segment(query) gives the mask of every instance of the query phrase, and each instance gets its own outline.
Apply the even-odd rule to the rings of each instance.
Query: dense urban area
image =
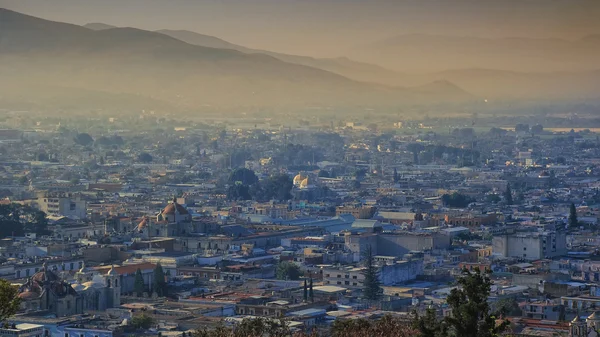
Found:
[[[464,120],[392,121],[379,124],[357,119],[337,123],[321,122],[308,117],[283,124],[260,118],[184,121],[146,113],[134,117],[82,118],[19,117],[20,113],[4,110],[6,128],[1,131],[0,274],[4,293],[12,287],[17,302],[4,316],[10,324],[44,332],[48,336],[127,336],[131,335],[200,336],[237,327],[238,335],[264,335],[263,329],[284,329],[286,334],[352,335],[343,329],[365,329],[365,335],[376,335],[374,331],[393,331],[399,335],[444,336],[443,327],[473,323],[466,313],[458,322],[441,320],[454,310],[472,310],[472,300],[493,327],[524,336],[581,336],[588,323],[600,323],[600,315],[593,314],[600,299],[598,241],[600,154],[598,134],[586,129],[552,129],[536,124],[521,123],[503,128],[483,126],[476,115]],[[586,124],[576,116],[565,116],[563,124]],[[474,329],[486,330],[476,315]]]
[[[101,0],[0,0],[0,337],[600,337],[600,19],[599,0],[352,0]]]

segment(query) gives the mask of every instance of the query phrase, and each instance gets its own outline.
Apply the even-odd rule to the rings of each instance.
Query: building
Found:
[[[85,219],[87,216],[87,208],[86,201],[82,199],[80,195],[71,193],[59,192],[43,192],[38,195],[37,200],[37,207],[42,211],[49,215],[59,216],[63,216],[74,219]]]
[[[22,302],[21,308],[28,311],[47,311],[54,314],[58,317],[80,314],[87,310],[102,311],[120,305],[120,281],[113,268],[105,276],[95,275],[87,271],[84,265],[76,275],[77,283],[72,285],[62,280],[44,264],[42,270],[36,273],[19,288],[18,295]]]
[[[371,206],[353,207],[355,206],[338,206],[336,209],[336,217],[344,214],[348,214],[352,215],[356,219],[371,219],[374,215],[376,210],[375,207]]]
[[[7,327],[0,328],[0,337],[39,337],[43,336],[44,332],[44,325],[23,323],[21,324],[13,324]]]
[[[527,302],[523,303],[519,306],[522,311],[522,316],[524,317],[545,320],[551,320],[556,321],[560,319],[563,312],[562,304],[555,303],[548,301],[538,301],[536,302]]]
[[[423,261],[418,259],[407,261],[399,261],[389,264],[383,264],[379,266],[378,274],[379,280],[383,286],[388,286],[416,279],[417,276],[423,273]],[[323,285],[329,285],[338,286],[350,289],[362,289],[364,285],[364,267],[343,266],[341,267],[327,267],[322,270],[323,278]]]
[[[44,264],[42,270],[33,275],[27,282],[20,287],[18,291],[18,296],[21,300],[21,309],[26,310],[35,311],[44,310],[59,316],[65,316],[83,313],[83,299],[70,285],[62,280]]]
[[[528,260],[534,260],[557,257],[566,255],[567,251],[566,244],[566,233],[559,231],[529,232],[511,232],[507,231],[493,236],[493,253],[502,257],[516,257]]]

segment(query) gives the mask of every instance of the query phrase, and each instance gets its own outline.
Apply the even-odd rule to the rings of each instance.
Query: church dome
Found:
[[[42,284],[46,282],[54,282],[59,281],[59,277],[53,272],[50,270],[48,270],[46,263],[44,263],[41,271],[40,271],[36,273],[32,276],[32,280],[38,283]]]
[[[310,179],[306,178],[300,183],[300,187],[303,188],[305,188],[309,186],[309,180]]]
[[[25,300],[29,300],[37,298],[41,297],[39,296],[41,295],[33,291],[27,290],[18,295],[19,298]]]
[[[173,198],[172,202],[169,204],[162,210],[161,214],[165,215],[178,214],[186,215],[189,214],[189,213],[186,208],[181,205],[177,203],[176,198]]]
[[[137,231],[141,231],[145,228],[146,228],[148,224],[147,225],[148,220],[147,217],[143,217],[143,218],[139,224],[137,225],[136,229]]]
[[[303,175],[301,174],[303,173],[298,173],[293,179],[293,184],[296,185],[301,184],[301,182],[305,180],[307,177]]]

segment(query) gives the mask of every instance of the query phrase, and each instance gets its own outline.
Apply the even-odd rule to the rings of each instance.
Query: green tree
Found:
[[[145,285],[142,274],[141,270],[138,268],[136,271],[135,275],[134,284],[134,291],[137,295],[138,297],[142,295],[145,289]]]
[[[300,267],[293,263],[288,261],[282,261],[278,263],[276,271],[276,278],[282,280],[298,280],[302,274]]]
[[[478,268],[472,272],[464,268],[461,276],[457,279],[457,287],[452,290],[446,300],[450,308],[450,315],[439,321],[430,314],[420,317],[416,316],[415,326],[419,328],[421,336],[426,337],[439,337],[443,336],[454,337],[494,337],[499,336],[507,329],[509,322],[505,320],[499,324],[496,323],[497,318],[501,317],[502,312],[493,312],[488,301],[492,282],[489,277],[489,271],[481,272]]]
[[[368,244],[363,255],[364,264],[364,268],[362,272],[364,276],[363,287],[363,298],[370,300],[377,300],[381,296],[382,290],[380,286],[379,275],[378,269],[374,262],[374,257],[371,246]]]
[[[17,296],[18,292],[16,288],[12,286],[9,282],[3,279],[0,279],[0,322],[4,322],[11,317],[19,310],[20,306],[20,298]]]
[[[500,313],[502,317],[511,316],[517,316],[517,317],[522,315],[522,311],[517,302],[514,298],[505,298],[496,302],[494,306],[496,311]]]
[[[92,137],[89,134],[85,133],[80,133],[76,135],[74,139],[75,143],[76,143],[83,146],[87,146],[91,145],[94,141]]]
[[[575,207],[574,203],[571,203],[569,213],[568,222],[570,227],[576,227],[578,224],[578,220],[576,207]]]
[[[232,171],[232,172],[229,177],[229,182],[232,183],[241,182],[242,185],[251,185],[257,183],[259,180],[254,171],[251,170],[246,168],[239,168]]]
[[[148,153],[147,152],[143,152],[138,155],[138,161],[142,163],[150,163],[153,161],[153,157]]]
[[[504,193],[504,199],[507,205],[512,205],[513,203],[512,191],[510,185],[511,184],[507,184],[506,189]]]
[[[136,329],[148,329],[152,327],[154,325],[155,321],[152,317],[142,314],[143,315],[135,316],[133,317],[130,325]]]
[[[304,302],[308,302],[308,287],[306,279],[304,280],[303,291],[303,296]]]
[[[393,179],[394,183],[397,183],[399,180],[399,176],[396,168],[394,168],[393,175]]]
[[[157,263],[157,264],[154,270],[154,291],[160,296],[166,296],[167,294],[167,284],[165,279],[165,275],[162,267],[160,263]]]
[[[312,303],[313,301],[314,303],[314,299],[313,284],[313,280],[314,279],[310,278],[309,287],[309,297]]]

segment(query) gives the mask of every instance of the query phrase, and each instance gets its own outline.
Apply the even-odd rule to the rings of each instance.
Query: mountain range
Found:
[[[600,40],[597,35],[593,35],[574,40],[567,40],[555,38],[529,38],[521,37],[499,38],[488,38],[468,36],[453,36],[418,34],[405,34],[363,45],[345,52],[350,56],[361,61],[375,63],[399,71],[431,72],[467,68],[494,69],[529,72],[583,71],[593,69],[600,69]]]
[[[28,99],[32,100],[53,91],[54,101],[60,101],[61,94],[71,100],[75,92],[82,92],[126,96],[128,101],[142,101],[146,99],[180,108],[195,109],[208,106],[217,107],[353,106],[360,105],[388,106],[392,105],[467,100],[473,97],[456,86],[445,86],[440,89],[452,91],[438,94],[439,85],[429,90],[394,87],[357,81],[335,73],[301,64],[287,62],[263,53],[244,53],[237,50],[207,47],[188,43],[164,34],[132,28],[110,28],[94,30],[81,26],[44,20],[0,8],[0,87],[6,100]]]
[[[473,65],[482,64],[492,67],[499,65],[489,61],[484,57],[480,58],[481,63],[476,62],[472,63],[464,62],[461,69],[432,71],[440,67],[434,63],[428,64],[422,72],[396,71],[376,65],[357,61],[344,57],[325,59],[291,55],[249,48],[231,43],[220,38],[183,30],[164,30],[156,31],[188,43],[201,46],[234,50],[251,54],[257,53],[269,55],[286,62],[304,65],[336,73],[354,80],[393,86],[408,86],[415,87],[424,86],[426,92],[435,88],[434,93],[439,96],[459,94],[463,89],[477,96],[493,99],[562,99],[577,100],[597,97],[597,89],[600,84],[600,67],[596,60],[585,70],[535,72],[531,71],[500,70],[492,68],[478,68]],[[409,49],[419,44],[422,48],[439,49],[435,53],[436,57],[445,58],[449,53],[441,50],[455,44],[461,48],[466,47],[477,50],[476,54],[482,54],[484,49],[493,47],[493,41],[511,45],[511,50],[522,53],[518,47],[524,45],[540,54],[544,52],[568,47],[572,43],[585,42],[590,45],[600,42],[600,35],[591,35],[583,38],[578,42],[555,39],[528,39],[524,38],[502,39],[490,39],[444,36],[410,35],[397,37],[377,44],[381,47],[386,45],[404,43]],[[89,24],[85,26],[91,29],[117,28],[106,24]],[[519,61],[524,58],[512,56]]]

